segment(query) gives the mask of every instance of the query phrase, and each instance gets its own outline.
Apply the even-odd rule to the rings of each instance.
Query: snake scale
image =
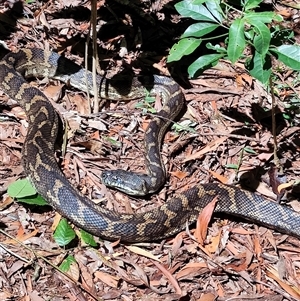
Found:
[[[86,87],[85,80],[85,71],[77,65],[53,52],[44,51],[40,49],[24,49],[14,53],[9,53],[0,61],[0,88],[10,97],[18,102],[23,107],[28,119],[28,132],[23,146],[22,157],[22,163],[26,174],[40,195],[45,198],[52,207],[76,225],[97,236],[110,240],[115,240],[119,239],[124,242],[134,242],[159,240],[170,236],[184,229],[186,225],[195,222],[199,214],[208,203],[217,197],[215,212],[221,212],[237,216],[295,236],[300,237],[300,214],[287,207],[265,199],[255,194],[233,187],[215,183],[209,184],[199,184],[182,193],[178,194],[161,206],[151,211],[133,214],[118,213],[96,205],[74,188],[65,177],[58,166],[54,152],[54,146],[58,129],[58,115],[49,101],[41,91],[27,83],[25,78],[34,77],[45,77],[58,79],[82,90],[92,91],[91,87]],[[163,109],[166,118],[174,116],[172,111],[177,104],[182,101],[183,96],[180,88],[172,79],[161,76],[153,76],[153,78],[133,78],[130,82],[130,88],[126,88],[122,81],[98,77],[99,91],[100,97],[111,99],[138,98],[145,96],[145,87],[159,91],[165,96],[167,102]],[[160,145],[163,133],[167,127],[167,123],[160,124],[162,118],[155,118],[149,125],[146,149],[151,153],[146,155],[149,165],[159,164],[159,155],[156,153]],[[92,82],[90,73],[88,73],[88,83]],[[157,172],[154,166],[152,174]]]

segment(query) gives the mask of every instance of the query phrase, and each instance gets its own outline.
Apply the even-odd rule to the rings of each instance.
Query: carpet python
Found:
[[[185,229],[186,225],[195,222],[203,208],[217,196],[215,211],[234,215],[295,236],[300,237],[300,214],[287,207],[265,199],[255,194],[237,188],[216,183],[210,184],[199,184],[174,197],[161,206],[151,211],[133,214],[124,214],[109,210],[95,204],[79,192],[70,184],[61,171],[57,163],[54,152],[54,146],[58,129],[58,115],[49,101],[41,91],[27,83],[25,78],[34,77],[46,77],[60,80],[84,91],[92,92],[92,78],[89,72],[87,76],[88,87],[86,86],[85,71],[79,66],[55,53],[36,49],[24,49],[14,53],[9,53],[0,61],[0,89],[22,106],[28,118],[28,130],[22,152],[22,163],[26,174],[39,194],[56,210],[76,225],[99,237],[110,240],[115,240],[119,239],[124,242],[134,242],[160,240],[173,235]],[[177,111],[176,104],[180,107],[183,97],[180,87],[171,79],[163,76],[132,78],[125,86],[123,81],[98,77],[99,96],[108,99],[131,99],[145,96],[145,87],[161,94],[166,98],[166,102],[159,116],[153,119],[146,131],[146,158],[150,170],[154,166],[150,174],[150,181],[153,174],[159,177],[166,177],[153,165],[160,165],[159,149],[163,135],[169,122],[162,121],[175,117],[173,110]],[[154,187],[145,190],[156,190],[161,186],[154,181]],[[109,178],[109,171],[103,178]],[[144,187],[150,183],[141,185]]]

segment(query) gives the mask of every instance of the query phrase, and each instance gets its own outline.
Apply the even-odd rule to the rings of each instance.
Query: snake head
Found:
[[[125,193],[129,195],[138,196],[143,196],[149,194],[148,183],[149,177],[144,174],[138,174],[128,171],[118,169],[116,170],[110,170],[112,171],[107,170],[103,171],[101,177],[102,183],[109,187],[116,189]]]

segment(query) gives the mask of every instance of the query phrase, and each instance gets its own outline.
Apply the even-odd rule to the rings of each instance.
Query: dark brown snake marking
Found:
[[[24,170],[37,190],[53,208],[78,226],[97,236],[111,240],[120,239],[125,242],[150,241],[162,239],[172,235],[182,230],[189,224],[195,221],[204,207],[217,196],[216,212],[223,212],[244,218],[264,225],[268,227],[300,237],[300,214],[286,207],[265,199],[255,194],[232,187],[220,184],[200,184],[176,196],[160,207],[148,212],[133,214],[121,214],[97,206],[71,186],[58,167],[54,154],[54,143],[56,138],[58,125],[58,116],[53,107],[45,96],[36,88],[29,85],[23,77],[38,77],[45,76],[62,80],[83,90],[89,90],[84,85],[84,71],[74,64],[54,53],[47,52],[37,49],[31,49],[7,54],[0,63],[0,88],[8,95],[19,102],[27,115],[29,124],[27,136],[23,148],[23,162]],[[99,77],[99,96],[106,98],[120,99],[127,98],[138,98],[145,95],[145,90],[137,79],[133,79],[130,91],[125,91],[122,87],[122,83],[108,80]],[[159,86],[169,97],[168,101],[171,108],[182,95],[179,86],[170,79],[154,75],[153,80],[154,87]],[[146,78],[146,86],[151,86]]]

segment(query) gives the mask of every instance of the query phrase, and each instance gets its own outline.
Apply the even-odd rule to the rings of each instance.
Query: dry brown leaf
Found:
[[[220,244],[221,236],[222,231],[220,230],[216,236],[211,237],[210,241],[211,242],[206,245],[205,244],[205,249],[209,252],[213,254],[214,253],[218,250]]]
[[[19,239],[17,240],[24,241],[32,237],[36,236],[37,232],[38,234],[38,229],[36,229],[31,232],[25,235],[23,235],[19,237],[16,237]]]
[[[247,267],[250,266],[251,263],[253,259],[253,255],[252,251],[251,251],[247,249],[246,249],[245,253],[246,251],[246,259]]]
[[[160,259],[156,256],[151,253],[150,252],[136,246],[126,246],[127,249],[134,253],[138,254],[157,261],[160,262]]]
[[[226,264],[226,269],[228,269],[232,270],[236,272],[241,272],[246,270],[248,266],[248,265],[245,259],[238,262],[232,263],[231,263],[227,265]]]
[[[237,75],[236,78],[236,82],[238,86],[242,87],[243,85],[243,80],[241,75]]]
[[[45,15],[43,10],[42,9],[37,17],[40,23],[44,26],[49,30],[50,30],[50,26]]]
[[[225,177],[216,172],[215,172],[211,170],[208,171],[214,176],[212,177],[214,177],[219,181],[224,184],[227,184],[228,182],[228,181],[227,177]]]
[[[291,181],[287,183],[285,183],[278,185],[277,189],[279,193],[284,189],[291,187],[295,184],[295,181]]]
[[[83,32],[87,31],[90,27],[90,23],[88,22],[80,24],[79,24],[77,28],[78,28],[79,31]]]
[[[180,295],[180,296],[182,295],[182,291],[177,281],[173,275],[165,268],[160,264],[158,262],[152,261],[155,266],[168,278],[170,282],[173,286],[175,289],[176,294]]]
[[[205,238],[206,238],[208,227],[208,225],[211,219],[217,200],[217,195],[202,211],[199,215],[197,221],[196,227],[195,236],[198,242],[203,246]]]
[[[258,192],[258,193],[263,195],[267,197],[269,197],[273,199],[276,199],[276,195],[272,192],[273,191],[269,189],[271,188],[264,183],[263,182],[259,182],[257,187],[256,188],[256,192]]]
[[[128,259],[122,258],[123,261],[131,265],[135,268],[135,273],[138,277],[140,283],[141,282],[148,287],[150,287],[150,285],[148,277],[144,270],[137,264],[133,262],[134,261]],[[128,278],[133,278],[126,275],[125,271],[119,268],[118,267],[118,272],[121,273],[123,280],[124,278],[127,282],[128,280]],[[130,279],[130,282],[133,283],[132,279]],[[141,284],[136,284],[139,285]]]
[[[92,270],[91,265],[87,266],[87,260],[85,254],[84,255],[80,253],[75,253],[77,254],[74,254],[75,259],[78,264],[78,265],[80,272],[80,276],[82,284],[84,288],[88,289],[93,287],[93,277],[91,271]],[[94,262],[95,266],[99,267],[99,262],[95,261]],[[79,235],[81,234],[79,233],[78,233]]]
[[[33,231],[28,234],[25,234],[24,229],[22,226],[20,226],[17,233],[16,238],[18,240],[23,242],[24,241],[32,237],[37,236],[35,235],[39,232],[38,231],[37,229]],[[12,239],[13,240],[5,240],[4,242],[8,244],[18,244],[18,242]]]
[[[52,100],[56,102],[61,98],[62,90],[62,89],[64,85],[63,84],[60,84],[56,85],[50,85],[46,87],[43,91],[47,98]]]
[[[6,208],[11,204],[14,202],[13,198],[12,198],[9,196],[7,196],[0,204],[0,210],[2,210]]]
[[[64,119],[68,121],[67,122],[68,128],[67,126],[68,134],[67,132],[68,136],[69,139],[74,136],[74,134],[78,131],[80,131],[82,120],[82,118],[74,111],[63,112]]]
[[[296,201],[292,201],[288,203],[293,209],[294,210],[298,212],[300,212],[300,204],[298,200],[294,200]]]
[[[271,152],[267,153],[261,153],[257,156],[257,160],[258,159],[263,162],[267,162],[273,155],[273,153]]]
[[[180,232],[182,233],[180,233],[173,239],[172,250],[171,252],[174,257],[178,252],[183,242],[183,237],[184,233]]]
[[[262,252],[262,248],[260,244],[260,242],[257,235],[254,235],[253,239],[254,241],[254,246],[255,254],[258,256],[256,257],[260,257]]]
[[[254,233],[251,231],[249,231],[241,227],[237,227],[232,229],[231,228],[231,233],[239,234],[244,235],[250,235]]]
[[[246,82],[247,82],[247,83],[251,88],[253,81],[253,80],[252,76],[249,75],[245,73],[241,74],[242,79]]]
[[[188,155],[183,161],[183,162],[187,162],[193,160],[202,158],[203,156],[204,155],[209,152],[217,149],[217,148],[229,137],[223,136],[209,143],[203,148],[199,151],[191,155]]]
[[[26,115],[24,111],[21,107],[17,106],[11,109],[11,113],[18,119],[24,120],[24,119],[26,120],[27,119]]]
[[[113,248],[117,246],[118,244],[119,246],[120,240],[121,239],[119,239],[115,241],[110,243],[110,246]]]
[[[238,256],[240,254],[240,250],[238,250],[234,244],[230,241],[227,241],[226,245],[226,249],[235,256]]]
[[[105,124],[99,120],[88,119],[88,121],[87,122],[89,127],[102,131],[108,130],[107,129],[107,128]]]
[[[276,252],[277,252],[277,248],[276,241],[274,237],[273,232],[268,229],[265,233],[264,236],[269,242],[273,247]]]
[[[67,274],[73,279],[77,281],[79,280],[80,273],[78,263],[76,262],[72,262],[69,269],[66,273]]]
[[[283,8],[279,10],[278,9],[277,13],[286,18],[290,18],[291,14],[290,10],[286,9],[283,9]]]
[[[82,141],[75,144],[76,146],[79,145],[83,146],[88,150],[90,150],[92,154],[100,155],[102,154],[103,156],[103,146],[102,142],[99,141],[94,139],[90,139],[86,141]]]
[[[75,108],[78,113],[82,115],[88,115],[90,111],[89,104],[89,103],[85,97],[80,94],[76,94],[74,95],[70,95],[69,98],[71,103],[75,105],[76,108]]]
[[[143,119],[142,128],[145,132],[146,130],[147,129],[150,122],[150,120],[148,119],[144,120]]]
[[[101,134],[100,136],[100,131],[97,131],[93,132],[90,136],[91,139],[100,140]]]
[[[115,276],[111,276],[110,274],[100,271],[96,271],[94,274],[99,280],[111,287],[116,288],[118,287],[119,278]]]
[[[209,293],[205,293],[198,299],[196,300],[199,301],[212,301],[216,300],[217,296],[213,295],[215,294]]]
[[[218,297],[224,297],[224,294],[225,296],[223,285],[222,287],[221,283],[218,282],[217,285],[217,293]]]
[[[215,100],[212,100],[211,103],[212,108],[216,115],[217,115],[219,111],[218,110],[217,105]]]
[[[31,292],[28,292],[28,294],[30,298],[31,301],[44,301],[46,300],[39,296],[39,293],[35,290]]]
[[[181,180],[188,176],[188,174],[189,173],[180,171],[176,171],[174,172],[170,172],[170,174],[176,177]]]
[[[9,292],[5,291],[6,292],[2,291],[4,292],[0,292],[0,300],[12,300],[12,296],[13,297]]]
[[[192,117],[196,119],[199,113],[193,106],[189,105],[187,105],[187,111]]]
[[[277,267],[277,271],[280,279],[285,279],[288,274],[287,268],[288,270],[288,268],[286,260],[284,257],[285,256],[279,256],[279,259],[276,266]]]
[[[62,0],[62,5],[65,7],[76,7],[81,4],[82,4],[82,1],[80,0]]]
[[[56,211],[55,216],[53,220],[52,227],[51,225],[51,230],[54,232],[58,225],[61,219],[61,215],[57,212]]]
[[[176,275],[176,279],[178,279],[179,280],[191,275],[195,274],[197,272],[204,272],[208,270],[208,266],[207,263],[203,262],[190,262],[181,269]]]
[[[288,281],[285,282],[280,279],[278,273],[273,267],[270,266],[267,268],[266,275],[269,277],[273,279],[289,294],[295,298],[299,300],[300,298],[300,289],[296,287],[292,284],[291,283],[287,283]]]
[[[21,260],[18,260],[14,262],[8,271],[7,276],[9,278],[16,272],[23,268],[25,264],[25,262]]]

